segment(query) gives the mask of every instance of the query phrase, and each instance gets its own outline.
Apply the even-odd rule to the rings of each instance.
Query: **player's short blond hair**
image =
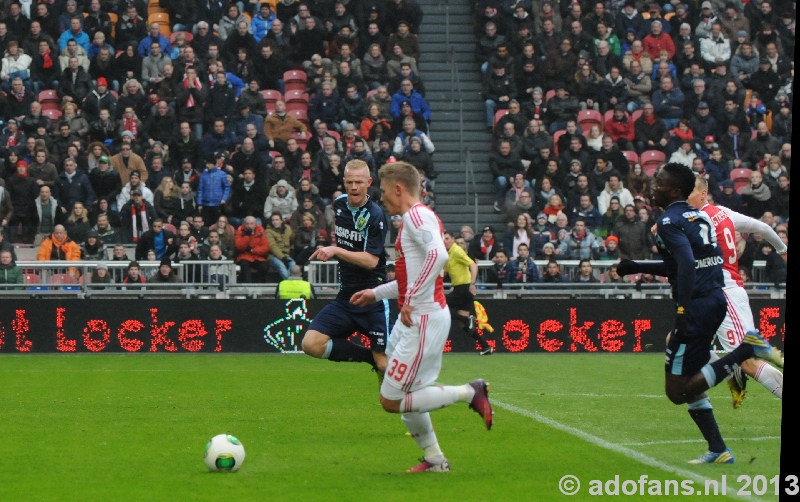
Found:
[[[698,190],[708,190],[708,182],[705,177],[701,175],[697,175],[696,177],[696,181],[695,185]]]
[[[385,180],[389,183],[399,183],[412,195],[419,196],[421,183],[420,175],[416,167],[409,163],[402,161],[386,164],[381,167],[379,171],[379,179]]]
[[[365,170],[369,178],[370,175],[370,171],[369,167],[367,163],[361,160],[353,159],[347,163],[344,170],[344,174],[354,171]]]

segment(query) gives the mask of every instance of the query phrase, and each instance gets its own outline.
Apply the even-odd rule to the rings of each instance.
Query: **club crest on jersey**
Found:
[[[355,225],[357,230],[362,230],[366,227],[367,223],[367,218],[360,216],[356,221]]]

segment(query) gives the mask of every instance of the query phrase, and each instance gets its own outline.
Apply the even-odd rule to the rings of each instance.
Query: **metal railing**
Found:
[[[23,284],[0,284],[0,293],[7,296],[76,296],[81,298],[93,296],[118,296],[166,294],[190,297],[202,294],[213,294],[224,293],[229,289],[236,286],[236,264],[230,260],[222,261],[187,261],[171,264],[179,282],[171,283],[145,283],[123,284],[124,279],[127,275],[129,261],[114,261],[104,262],[110,282],[93,283],[91,279],[93,272],[99,263],[86,261],[17,261],[23,275]],[[159,272],[160,262],[154,261],[139,261],[139,273],[146,281]]]

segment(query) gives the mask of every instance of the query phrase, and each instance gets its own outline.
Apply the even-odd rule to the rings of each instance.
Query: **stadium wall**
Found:
[[[93,352],[271,352],[296,353],[300,351],[302,334],[315,314],[329,302],[319,300],[214,300],[213,305],[207,300],[40,300],[33,301],[5,301],[0,304],[0,353]],[[482,334],[498,352],[662,352],[665,348],[665,336],[671,327],[674,307],[671,300],[538,299],[534,300],[487,300],[482,303],[494,332],[483,326]],[[782,350],[785,333],[785,300],[751,300],[757,328],[774,344]],[[476,350],[474,342],[454,326],[444,352],[466,352]]]

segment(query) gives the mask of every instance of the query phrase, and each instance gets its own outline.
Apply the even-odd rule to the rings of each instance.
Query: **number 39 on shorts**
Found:
[[[392,359],[391,363],[391,367],[386,373],[388,377],[392,378],[398,382],[402,381],[403,378],[407,370],[407,366],[405,363],[401,363],[396,359]]]

